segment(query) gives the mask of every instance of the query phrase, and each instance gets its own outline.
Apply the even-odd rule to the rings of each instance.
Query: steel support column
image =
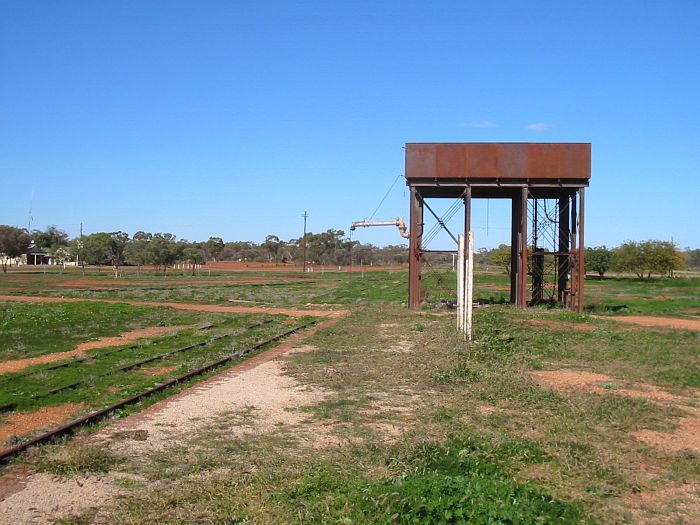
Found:
[[[419,307],[421,300],[422,241],[423,225],[423,204],[417,189],[411,185],[410,190],[410,209],[409,272],[409,309],[415,309]]]
[[[577,310],[579,281],[578,277],[579,269],[578,260],[579,262],[579,253],[577,241],[578,233],[577,197],[578,193],[573,193],[569,199],[570,229],[570,250],[571,256],[569,265],[570,275],[570,294],[569,307],[573,310]]]
[[[527,229],[528,219],[527,215],[528,209],[528,188],[522,186],[520,200],[520,209],[521,213],[520,222],[520,229],[521,233],[519,238],[520,242],[519,249],[519,263],[518,296],[518,300],[516,304],[523,308],[527,306],[527,283],[528,279],[527,274],[528,262]]]
[[[519,247],[521,231],[521,205],[520,196],[511,198],[511,245],[510,284],[510,301],[513,305],[518,303],[518,287],[520,266],[519,261]]]
[[[570,267],[570,239],[569,216],[569,197],[563,197],[558,199],[558,241],[557,272],[558,281],[557,284],[557,298],[560,303],[567,304],[567,290]]]
[[[578,247],[578,277],[579,281],[578,290],[578,311],[583,314],[584,308],[584,292],[585,270],[585,255],[584,232],[584,204],[585,188],[581,187],[578,192],[579,194],[579,208]]]

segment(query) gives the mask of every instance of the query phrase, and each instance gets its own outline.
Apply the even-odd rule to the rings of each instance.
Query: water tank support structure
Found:
[[[425,251],[422,245],[424,207],[427,199],[464,198],[464,233],[471,231],[471,201],[479,198],[511,200],[511,302],[522,307],[546,301],[559,303],[582,313],[584,305],[584,210],[585,188],[589,185],[591,166],[591,143],[407,143],[405,177],[410,193],[409,250],[409,308],[417,308],[421,302],[421,275]]]

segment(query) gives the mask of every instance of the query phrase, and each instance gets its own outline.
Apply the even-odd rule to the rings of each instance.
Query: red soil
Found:
[[[616,317],[600,316],[593,316],[599,319],[611,320],[617,322],[655,328],[665,328],[680,329],[696,331],[700,331],[700,320],[645,316],[620,316]]]
[[[0,443],[4,442],[11,436],[23,436],[41,428],[59,423],[78,412],[84,407],[83,403],[69,403],[57,406],[44,407],[34,412],[28,413],[21,413],[11,414],[6,417],[6,421],[0,425]]]
[[[102,299],[98,300],[92,299],[76,298],[26,296],[12,296],[0,295],[0,301],[11,301],[27,303],[51,303],[74,302],[98,302],[114,304],[127,304],[139,306],[169,307],[181,310],[221,313],[258,313],[279,314],[296,317],[307,315],[316,316],[322,316],[335,318],[344,316],[348,311],[344,310],[303,309],[254,306],[234,306],[203,304],[170,303],[151,301],[107,300]]]
[[[60,287],[81,288],[85,287],[90,288],[100,288],[105,289],[123,287],[130,287],[153,286],[155,287],[173,285],[184,286],[201,286],[214,285],[237,284],[254,284],[279,281],[278,278],[246,278],[248,279],[224,280],[217,280],[209,279],[205,280],[197,279],[192,279],[191,281],[167,279],[150,280],[136,279],[107,281],[86,279],[65,281],[53,284],[55,286]],[[285,276],[285,281],[290,280],[309,280],[314,277],[301,276]]]
[[[291,272],[302,272],[301,265],[295,264],[266,263],[262,262],[246,262],[222,261],[220,262],[210,262],[203,268],[206,269],[248,271],[256,271],[265,270]],[[327,266],[315,265],[309,265],[312,271],[308,273],[347,271],[373,271],[396,270],[403,270],[408,267],[403,265],[381,266],[361,266],[357,265],[349,266],[325,265]]]

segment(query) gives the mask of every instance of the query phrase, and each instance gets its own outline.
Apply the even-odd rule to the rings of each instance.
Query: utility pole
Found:
[[[303,215],[304,223],[303,246],[303,272],[306,273],[307,261],[307,245],[306,241],[307,223],[308,213],[305,211]]]
[[[76,256],[76,264],[77,266],[80,261],[79,260],[79,253],[81,253],[83,244],[83,224],[81,221],[80,226],[80,238],[78,250],[78,254]],[[85,275],[85,270],[84,261],[82,267],[81,265],[83,276]]]

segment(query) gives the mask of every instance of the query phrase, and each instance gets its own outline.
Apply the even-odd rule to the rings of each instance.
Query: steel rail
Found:
[[[18,373],[10,374],[0,377],[0,381],[11,381],[17,378],[26,377],[40,373],[70,366],[75,364],[94,359],[96,357],[103,357],[127,350],[137,348],[139,344],[128,344],[112,350],[98,352],[98,356],[90,355],[86,355],[61,362],[50,366]],[[215,324],[209,323],[203,326],[190,328],[199,331],[210,330]],[[0,407],[0,412],[3,411],[4,405]],[[151,337],[144,339],[153,339]],[[47,356],[52,354],[43,354]],[[33,365],[37,367],[42,365]],[[184,328],[182,331],[188,330]]]
[[[273,320],[268,320],[259,322],[241,329],[216,336],[206,341],[196,343],[168,352],[149,357],[120,367],[109,370],[107,372],[87,377],[78,381],[49,390],[43,393],[32,395],[28,399],[33,400],[40,399],[71,389],[87,384],[101,378],[106,377],[118,372],[127,371],[157,360],[164,359],[173,355],[210,344],[225,338],[241,335],[247,332],[264,325],[273,322]],[[9,403],[4,405],[0,406],[0,412],[6,412],[16,409],[17,403]],[[107,354],[99,354],[101,356]]]
[[[141,366],[157,360],[164,359],[173,355],[196,348],[205,346],[225,338],[241,335],[260,326],[271,323],[272,319],[262,322],[256,323],[241,330],[233,331],[213,337],[206,341],[191,344],[185,347],[153,356],[116,368],[110,370],[104,373],[91,376],[79,381],[52,389],[46,393],[32,398],[33,399],[59,393],[110,375],[119,372],[127,371]]]
[[[58,437],[71,433],[76,427],[95,422],[106,417],[114,411],[139,401],[144,398],[159,392],[191,378],[219,367],[235,359],[242,357],[303,329],[307,328],[319,322],[318,318],[298,326],[260,342],[242,351],[236,352],[200,367],[140,393],[101,409],[80,417],[43,434],[36,436],[28,441],[0,451],[0,463],[4,462],[11,457],[15,456],[32,446],[48,442]]]

